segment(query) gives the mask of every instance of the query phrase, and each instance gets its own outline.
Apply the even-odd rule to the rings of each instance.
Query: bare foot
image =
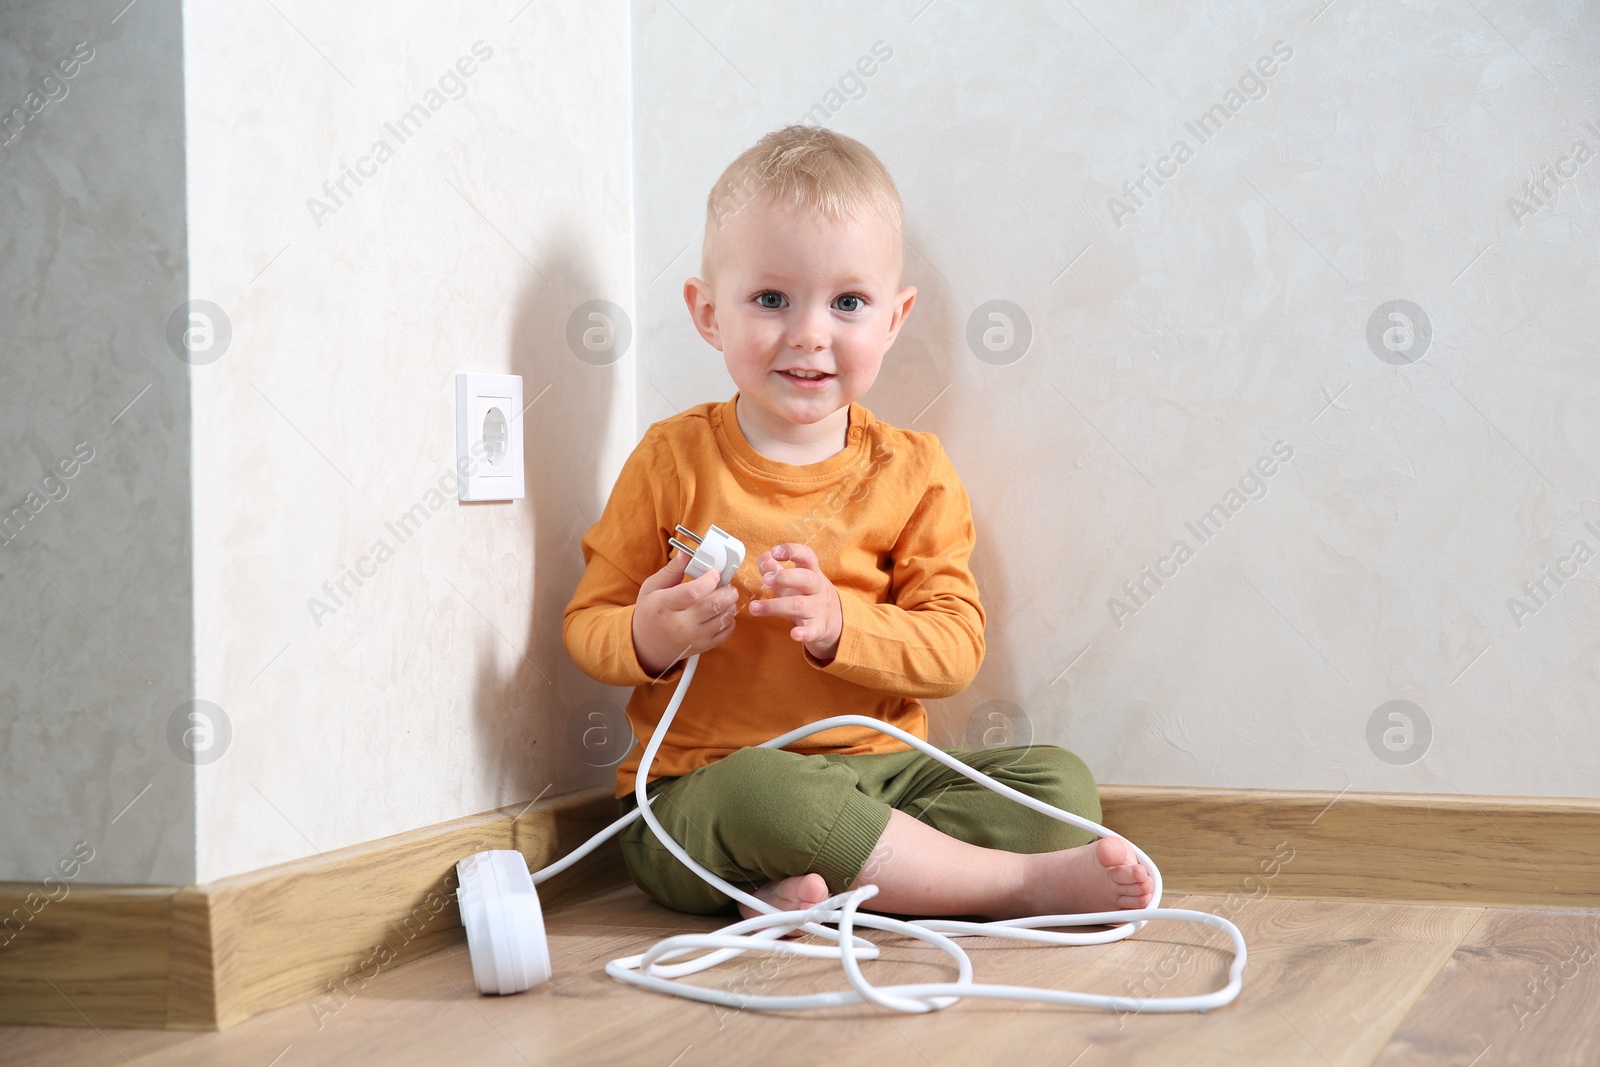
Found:
[[[1074,914],[1142,908],[1153,898],[1153,881],[1149,872],[1137,859],[1131,845],[1118,838],[1108,837],[1073,849],[1023,856],[1023,881],[1014,915],[1001,917],[1059,914]]]
[[[770,881],[753,894],[758,898],[782,910],[791,911],[808,909],[828,898],[827,884],[820,874],[811,873],[803,875],[789,877],[778,881]],[[759,913],[741,902],[738,906],[742,918],[753,918]]]

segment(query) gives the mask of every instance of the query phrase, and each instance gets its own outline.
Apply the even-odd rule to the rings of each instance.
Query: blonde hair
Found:
[[[710,282],[717,255],[717,238],[728,218],[758,199],[813,209],[834,220],[878,214],[902,235],[905,210],[894,181],[880,159],[861,142],[821,126],[790,125],[766,134],[727,167],[708,193],[701,273]]]

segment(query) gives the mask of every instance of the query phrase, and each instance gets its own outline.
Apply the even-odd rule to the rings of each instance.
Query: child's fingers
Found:
[[[667,607],[672,610],[693,610],[696,621],[704,621],[726,609],[731,601],[737,599],[737,593],[730,587],[718,589],[718,577],[715,572],[707,571],[694,579],[675,586],[668,591]]]
[[[818,568],[798,565],[786,568],[774,564],[762,572],[763,584],[780,593],[794,592],[804,595],[812,595],[818,593],[831,584],[826,575]]]
[[[708,648],[719,644],[729,636],[736,623],[737,605],[714,611],[696,625],[693,637],[695,643],[703,644]]]
[[[773,547],[771,554],[775,559],[781,561],[792,561],[796,567],[801,567],[817,571],[820,567],[818,558],[813,548],[808,545],[800,543],[785,543]]]
[[[798,626],[811,625],[820,618],[821,605],[817,597],[803,595],[791,595],[752,601],[749,609],[753,615],[777,616],[787,618]]]
[[[669,553],[668,560],[658,573],[663,574],[675,574],[682,575],[691,557],[687,554],[673,548]]]
[[[718,587],[716,574],[702,574],[691,582],[684,582],[672,591],[675,598],[666,605],[672,611],[676,611],[684,623],[698,632],[701,639],[722,629],[726,617],[739,612],[739,590],[730,585]]]
[[[798,642],[809,642],[820,637],[822,630],[822,624],[821,619],[813,615],[806,615],[796,616],[793,620],[796,625],[790,631],[791,638]]]
[[[781,568],[784,563],[790,563],[795,568],[803,568],[820,571],[820,564],[814,549],[802,543],[785,543],[774,546],[762,554],[758,562],[759,569],[763,572]]]
[[[674,550],[664,566],[645,580],[640,587],[640,597],[661,589],[676,586],[681,580],[690,557]]]
[[[737,593],[730,589],[722,589],[709,597],[699,605],[691,609],[699,618],[701,623],[719,627],[724,620],[730,619],[737,614],[738,599]]]
[[[817,572],[800,568],[768,570],[763,576],[763,584],[777,595],[808,595],[816,592],[819,584]]]

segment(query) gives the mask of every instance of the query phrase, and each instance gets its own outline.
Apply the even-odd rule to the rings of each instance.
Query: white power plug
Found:
[[[729,584],[746,557],[743,543],[715,525],[711,525],[703,538],[680,524],[675,527],[678,533],[696,542],[697,547],[693,548],[675,538],[669,538],[669,544],[691,556],[685,572],[692,578],[696,578],[708,571],[716,571],[719,576],[719,586]]]

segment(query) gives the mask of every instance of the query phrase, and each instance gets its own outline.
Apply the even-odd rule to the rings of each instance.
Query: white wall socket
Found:
[[[523,384],[518,375],[458,373],[456,377],[456,444],[459,499],[463,501],[499,501],[521,499],[525,496],[522,413]]]

